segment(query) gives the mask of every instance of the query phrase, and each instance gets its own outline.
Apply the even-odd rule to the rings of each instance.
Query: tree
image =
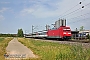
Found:
[[[23,31],[22,29],[18,29],[17,37],[18,36],[19,37],[23,37],[24,36]]]
[[[81,26],[80,29],[80,31],[83,31],[84,30],[84,26]]]

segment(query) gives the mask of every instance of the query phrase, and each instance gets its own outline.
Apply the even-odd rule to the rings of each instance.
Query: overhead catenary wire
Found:
[[[82,11],[80,10],[84,8],[84,6],[81,6],[81,7],[67,14],[62,16],[61,18],[67,16],[73,15],[73,12],[75,15],[75,12],[80,11]]]
[[[64,13],[65,16],[67,12],[70,11],[79,5],[83,3],[82,2],[86,1],[84,0],[81,1],[74,6],[69,9],[58,16],[56,17],[59,18],[64,18],[62,17]],[[55,17],[53,20],[56,19]],[[78,10],[77,8],[76,12]]]
[[[86,6],[90,5],[90,3],[87,4],[81,7],[84,8]],[[86,14],[88,14],[87,12]],[[75,10],[75,12],[76,12],[76,11]],[[73,11],[73,13],[74,13],[74,12]],[[69,14],[68,13],[68,15],[69,15]]]
[[[79,8],[71,12],[66,14],[64,14],[65,13],[73,9],[79,5],[82,4],[82,2],[84,2],[85,0],[84,0],[78,3],[79,3],[74,6],[62,14],[60,15],[63,15],[63,16],[59,17],[62,18],[73,13],[81,9],[81,8]],[[84,7],[81,7],[84,8]],[[64,14],[64,15],[63,14]]]
[[[90,12],[88,13],[86,13],[82,15],[82,14],[72,18],[70,18],[67,20],[72,19],[79,18],[86,15],[90,14]]]
[[[78,23],[79,21],[83,22],[81,21],[89,21],[90,17],[86,18],[73,21],[75,22],[68,23],[70,24],[74,23]],[[74,19],[80,17],[78,18],[82,17],[86,17],[86,15],[90,14],[90,12],[84,14],[82,14],[75,17],[69,19]],[[80,10],[81,11],[80,9],[77,9],[67,14],[63,15],[63,17],[67,16],[68,15],[74,15],[71,13],[73,13]],[[86,6],[90,5],[90,3],[87,4],[80,7],[83,8],[87,7]],[[83,2],[78,3],[81,4]],[[84,0],[84,1],[85,1],[86,0]]]
[[[66,13],[71,10],[77,6],[78,6],[78,4],[68,10],[61,14],[62,15]],[[61,17],[62,17],[62,16],[61,15]]]
[[[70,18],[73,19],[77,18],[81,16],[82,16],[86,17],[84,16],[90,14],[90,12],[82,15],[80,15],[76,17]],[[72,22],[73,23],[78,22],[82,20],[86,20],[84,19],[80,19],[80,20]],[[90,3],[89,3],[84,6],[88,6]],[[86,19],[88,19],[87,17]]]
[[[84,0],[81,2],[80,1],[78,5],[77,3],[76,5],[64,12],[63,14],[71,10],[76,7],[80,4],[83,4],[82,3],[82,2],[86,1]]]
[[[81,9],[82,8],[79,8],[75,10],[61,17],[62,18],[75,12]]]
[[[84,5],[86,6],[90,4],[89,2],[88,4]]]
[[[84,6],[82,6],[79,8],[73,11],[71,11],[73,9],[84,2],[86,0],[80,1],[79,3],[74,6],[66,11],[64,13],[58,16],[58,17],[62,18],[68,15],[70,15],[80,10],[85,7]],[[69,11],[71,11],[70,13]],[[69,13],[67,13],[68,11]],[[63,15],[63,14],[65,14]],[[66,13],[67,13],[67,14]],[[61,17],[60,17],[61,16]]]
[[[76,23],[83,20],[84,21],[85,20],[86,22],[86,19],[90,19],[90,17],[88,18],[80,19],[76,21],[72,22],[71,22],[68,24]]]

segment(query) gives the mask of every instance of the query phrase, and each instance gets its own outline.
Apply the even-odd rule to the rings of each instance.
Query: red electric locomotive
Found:
[[[50,30],[48,30],[47,35],[48,38],[55,38],[60,39],[58,38],[66,39],[71,38],[71,31],[70,27],[62,26],[61,25],[58,29]]]
[[[47,24],[46,29],[46,30],[36,32],[39,34],[33,35],[34,38],[47,38],[51,39],[49,38],[57,39],[61,39],[59,38],[63,39],[67,39],[71,38],[71,31],[70,27],[67,27],[66,24],[66,20],[61,20],[63,19],[56,21],[55,24],[54,28],[56,29],[49,29],[49,26]]]

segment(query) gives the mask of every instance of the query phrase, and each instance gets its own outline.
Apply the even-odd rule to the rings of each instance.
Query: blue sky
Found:
[[[90,18],[89,18],[90,16],[90,3],[89,5],[90,1],[90,0],[74,0],[76,1],[72,0],[0,0],[0,33],[17,33],[17,30],[20,28],[22,28],[25,33],[26,30],[28,34],[29,33],[31,32],[31,26],[33,25],[37,28],[34,31],[44,30],[45,29],[45,25],[47,24],[51,26],[51,24],[55,23],[55,21],[56,21],[60,18],[65,18],[67,21],[67,26],[70,26],[72,30],[75,30],[75,28],[78,28],[79,30],[80,26],[84,26],[86,30],[90,30]],[[83,1],[82,4],[79,4],[80,1]],[[86,7],[82,9],[81,7],[83,6]],[[75,7],[72,9],[70,8]],[[88,19],[86,19],[87,17]],[[69,10],[70,9],[72,10]],[[78,9],[80,10],[77,10]],[[72,12],[74,13],[71,13]],[[85,14],[87,15],[84,15]]]

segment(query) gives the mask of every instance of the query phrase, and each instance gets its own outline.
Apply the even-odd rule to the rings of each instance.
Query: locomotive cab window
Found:
[[[63,29],[63,31],[70,31],[70,29]]]

